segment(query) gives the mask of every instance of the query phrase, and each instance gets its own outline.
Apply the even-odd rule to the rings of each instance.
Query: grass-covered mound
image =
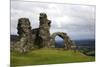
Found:
[[[75,52],[71,50],[56,49],[49,48],[49,49],[44,48],[46,49],[42,48],[44,49],[40,49],[34,50],[28,53],[23,53],[23,54],[16,52],[15,51],[11,52],[11,66],[17,66],[22,65],[20,66],[25,65],[33,65],[48,64],[52,64],[65,63],[80,62],[84,62],[95,61],[95,57],[93,56],[87,56],[83,54],[78,51]]]

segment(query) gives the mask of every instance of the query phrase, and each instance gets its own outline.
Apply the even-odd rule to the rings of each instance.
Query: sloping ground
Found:
[[[17,52],[11,52],[11,66],[17,66],[22,65],[20,66],[27,65],[33,65],[48,64],[52,64],[65,63],[80,62],[84,62],[95,61],[95,57],[91,56],[87,56],[83,54],[78,51],[75,52],[71,50],[56,49],[50,49],[52,48],[46,49],[47,48],[43,49],[34,50],[30,52],[25,54],[21,54]]]

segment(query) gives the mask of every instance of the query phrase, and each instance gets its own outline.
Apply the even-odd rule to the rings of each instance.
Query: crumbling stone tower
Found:
[[[25,52],[30,49],[30,47],[34,46],[33,45],[32,39],[31,35],[32,37],[31,28],[30,22],[28,18],[20,18],[18,21],[18,25],[17,26],[18,32],[17,32],[19,36],[19,41],[18,45],[20,46],[20,52]]]
[[[50,47],[50,30],[49,32],[50,28],[51,24],[50,26],[51,22],[50,19],[49,21],[46,14],[44,13],[40,13],[39,19],[40,23],[39,21],[40,25],[39,26],[39,36],[42,40],[42,43],[40,43],[44,46],[42,47]]]

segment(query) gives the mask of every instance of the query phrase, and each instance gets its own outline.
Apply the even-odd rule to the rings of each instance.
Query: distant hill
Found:
[[[84,40],[76,40],[74,41],[76,45],[76,47],[77,45],[79,49],[84,49],[93,50],[94,52],[95,48],[95,40],[91,39],[87,40],[88,39]]]
[[[64,46],[64,41],[60,40],[55,42],[55,47],[58,48],[63,48]]]
[[[77,46],[95,46],[95,40],[93,39],[86,39],[82,40],[74,40],[74,42],[75,42]]]
[[[85,47],[89,47],[94,48],[95,46],[95,40],[91,39],[87,40],[88,39],[84,40],[73,40],[76,46]],[[59,48],[64,46],[64,42],[61,40],[59,40],[54,43],[56,43],[55,47],[59,47]]]
[[[87,40],[89,39],[85,39],[83,40],[73,40],[75,44],[76,45],[78,50],[87,55],[91,56],[95,56],[95,41],[96,40],[92,39]],[[54,43],[56,44],[55,47],[58,48],[63,48],[64,46],[64,42],[61,40],[57,41]]]

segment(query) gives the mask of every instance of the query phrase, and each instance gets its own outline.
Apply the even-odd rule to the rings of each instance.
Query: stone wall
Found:
[[[62,32],[57,32],[52,34],[52,36],[50,36],[50,30],[51,24],[51,20],[48,20],[46,13],[40,13],[39,20],[39,28],[31,29],[31,24],[28,18],[20,18],[18,21],[17,30],[18,30],[17,34],[18,33],[19,40],[14,44],[14,48],[21,52],[26,52],[32,49],[37,48],[43,48],[43,47],[47,48],[51,47],[51,44],[54,44],[55,39],[54,41],[56,35],[57,35],[64,39],[64,43],[66,44],[64,44],[66,49],[70,49],[73,44],[72,42],[66,33]]]

